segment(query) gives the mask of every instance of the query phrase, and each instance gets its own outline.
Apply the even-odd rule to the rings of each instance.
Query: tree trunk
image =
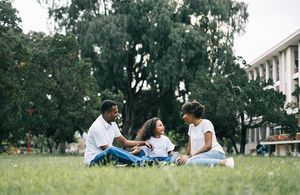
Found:
[[[49,153],[51,153],[52,155],[53,151],[52,144],[50,143],[49,138],[46,138],[48,149],[49,147]]]
[[[231,136],[230,137],[231,141],[233,145],[234,149],[237,155],[238,154],[241,153],[237,150],[239,149],[237,148],[235,139]]]
[[[130,135],[132,128],[134,117],[134,100],[133,95],[126,95],[125,114],[124,112],[123,125],[122,132],[124,136],[130,136]]]
[[[61,140],[59,146],[59,153],[61,154],[65,154],[66,152],[66,142],[63,140]]]
[[[4,150],[3,143],[2,145],[2,140],[0,140],[0,152],[1,154]]]
[[[241,114],[241,139],[240,144],[241,144],[240,148],[240,152],[241,154],[245,154],[246,136],[247,130],[247,129],[245,125],[244,116],[244,114]]]
[[[123,118],[123,123],[122,132],[124,136],[130,136],[130,133],[132,129],[134,117],[134,103],[135,99],[134,98],[135,90],[131,85],[133,81],[134,70],[133,65],[135,61],[135,49],[130,49],[128,52],[127,71],[128,72],[127,75],[126,80],[124,83],[124,90],[122,90],[125,97],[126,102],[125,107],[125,112]]]

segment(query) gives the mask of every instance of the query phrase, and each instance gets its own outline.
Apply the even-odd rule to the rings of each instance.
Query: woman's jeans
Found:
[[[225,154],[222,154],[224,153],[217,151],[211,150],[207,152],[206,152],[193,156],[186,161],[186,165],[198,165],[213,166],[220,163],[220,161],[225,159]]]

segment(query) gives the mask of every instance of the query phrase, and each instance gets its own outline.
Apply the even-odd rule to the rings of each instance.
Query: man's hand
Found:
[[[149,149],[153,150],[153,148],[152,144],[151,144],[147,142],[145,142],[145,147],[146,145]]]
[[[181,165],[186,163],[186,162],[189,158],[189,156],[185,155],[181,156],[180,156],[177,161],[177,163]]]

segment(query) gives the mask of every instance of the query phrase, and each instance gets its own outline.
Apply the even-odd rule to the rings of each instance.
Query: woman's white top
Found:
[[[213,124],[208,120],[207,119],[203,119],[200,123],[199,125],[195,126],[194,124],[190,124],[189,127],[188,135],[190,136],[191,142],[191,154],[194,155],[199,149],[205,145],[205,139],[204,134],[209,131],[210,132],[212,133],[212,146],[211,150],[219,151],[224,154],[225,154],[224,150],[223,149],[219,143],[217,141]]]

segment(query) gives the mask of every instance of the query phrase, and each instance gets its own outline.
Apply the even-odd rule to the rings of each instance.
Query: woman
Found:
[[[213,124],[208,120],[203,118],[205,107],[196,101],[191,102],[187,102],[182,106],[182,110],[184,114],[183,117],[184,121],[189,125],[189,129],[188,133],[189,137],[188,148],[188,155],[182,156],[176,161],[180,164],[193,165],[200,165],[213,166],[217,165],[226,166],[232,168],[234,167],[234,163],[233,158],[225,158],[225,153],[222,147],[217,141],[215,133]]]

